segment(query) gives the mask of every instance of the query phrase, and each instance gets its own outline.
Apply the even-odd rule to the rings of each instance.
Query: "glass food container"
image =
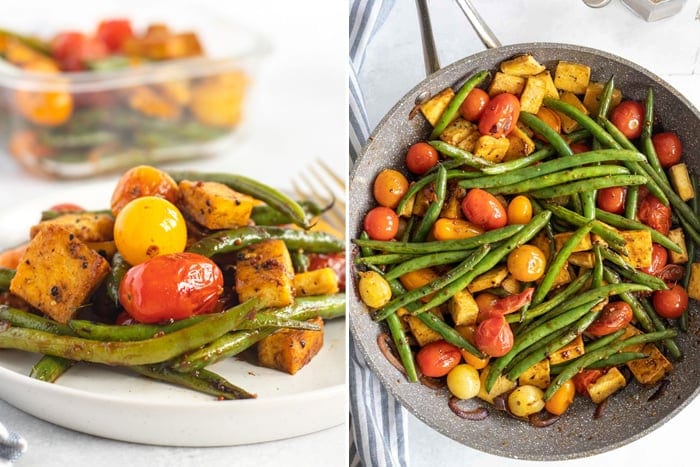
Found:
[[[158,164],[169,161],[211,156],[229,146],[237,128],[244,116],[244,104],[261,58],[267,54],[270,46],[262,36],[239,26],[224,23],[218,18],[194,17],[190,14],[181,14],[179,22],[139,8],[131,15],[120,16],[131,21],[134,32],[164,26],[184,37],[193,32],[204,50],[201,55],[155,61],[139,59],[137,64],[125,54],[95,62],[97,69],[73,72],[57,71],[44,72],[41,66],[25,67],[17,66],[17,56],[9,57],[13,53],[25,54],[26,48],[10,51],[6,48],[8,33],[0,36],[0,151],[10,154],[24,167],[37,174],[61,178],[78,178],[118,170],[140,164]],[[19,38],[11,33],[13,44],[19,43],[32,49],[31,36],[15,25],[0,24],[0,28],[23,34]],[[56,25],[52,31],[76,30],[91,33],[90,26]],[[91,21],[93,31],[102,19],[115,18],[111,15]],[[35,34],[49,41],[53,34]]]

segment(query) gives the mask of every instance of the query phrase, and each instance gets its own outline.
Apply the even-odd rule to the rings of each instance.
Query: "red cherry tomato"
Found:
[[[609,187],[598,190],[596,198],[596,202],[599,208],[605,211],[616,214],[623,214],[625,210],[625,202],[627,189],[624,187]]]
[[[492,357],[499,357],[504,355],[513,347],[514,337],[510,326],[503,315],[497,315],[489,318],[481,322],[478,326],[474,336],[474,342],[477,348],[482,352]]]
[[[590,151],[590,146],[585,143],[572,143],[569,145],[575,155],[576,154],[577,154]]]
[[[127,19],[110,19],[108,20],[104,20],[99,23],[96,34],[97,38],[103,43],[110,52],[121,52],[124,42],[134,37],[131,22]]]
[[[652,142],[656,153],[660,163],[663,168],[667,168],[680,162],[682,155],[682,143],[676,134],[672,132],[656,133],[652,138]]]
[[[594,383],[604,374],[603,370],[599,369],[584,369],[575,375],[572,379],[574,383],[577,394],[588,396],[588,386]]]
[[[341,291],[345,291],[346,279],[346,258],[344,253],[330,253],[326,254],[318,253],[311,253],[309,256],[309,263],[308,270],[313,270],[330,267],[336,272],[338,279],[338,286]]]
[[[439,158],[438,151],[428,143],[422,142],[414,144],[408,149],[405,160],[407,168],[413,173],[418,175],[422,175],[437,164]]]
[[[470,92],[460,107],[459,110],[460,115],[465,119],[472,122],[479,120],[490,99],[489,95],[481,88],[473,88]]]
[[[688,304],[688,297],[687,293],[683,287],[677,284],[666,290],[658,290],[653,293],[652,298],[653,304],[655,309],[659,315],[665,318],[672,319],[679,318],[687,308]]]
[[[484,190],[476,188],[470,190],[462,201],[461,206],[462,212],[469,221],[486,230],[491,230],[503,227],[507,224],[507,214],[506,210],[496,197]]]
[[[685,273],[685,268],[677,264],[666,264],[663,268],[654,275],[668,284],[671,283],[675,283],[681,280]]]
[[[51,42],[52,52],[62,71],[76,71],[85,70],[85,61],[95,60],[107,56],[108,52],[106,46],[100,41],[95,38],[88,37],[80,32],[62,32],[55,36]]]
[[[612,110],[610,118],[611,122],[629,139],[635,139],[640,136],[643,128],[644,116],[644,108],[641,103],[631,100],[624,100]]]
[[[198,254],[185,252],[158,256],[129,269],[125,275],[119,287],[119,299],[123,307],[133,318],[142,323],[155,323],[171,320],[180,320],[196,314],[209,313],[214,309],[223,290],[223,276],[219,267],[210,259]]]
[[[617,331],[623,328],[629,324],[633,318],[633,312],[631,307],[625,302],[619,301],[609,303],[604,307],[600,316],[587,328],[586,332],[592,336],[599,337],[607,335]]]
[[[416,356],[416,361],[422,373],[427,376],[432,377],[441,377],[447,375],[449,371],[460,363],[461,359],[461,353],[458,347],[443,340],[439,340],[428,344],[422,347],[418,352]]]
[[[394,238],[398,232],[399,222],[398,215],[391,209],[383,206],[379,206],[370,210],[366,215],[364,219],[364,229],[372,240],[390,240]]]
[[[648,194],[640,201],[638,208],[638,217],[641,222],[665,235],[668,235],[671,225],[671,211],[670,207],[666,206],[662,203],[652,194]]]
[[[49,208],[50,211],[54,211],[62,213],[81,212],[85,210],[82,206],[72,203],[61,203],[54,205]]]
[[[640,268],[641,271],[651,275],[657,275],[667,265],[668,259],[668,251],[662,246],[656,243],[652,243],[652,256],[651,265],[646,268]]]
[[[479,120],[478,128],[481,135],[489,135],[497,138],[508,135],[516,126],[520,112],[520,101],[515,95],[508,93],[501,93],[490,99]]]
[[[520,309],[531,301],[534,291],[534,287],[529,287],[520,293],[501,298],[496,301],[490,307],[486,309],[484,313],[480,312],[477,321],[480,322],[494,316],[512,313]]]

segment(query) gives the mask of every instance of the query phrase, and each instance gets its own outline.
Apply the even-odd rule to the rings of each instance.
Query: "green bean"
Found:
[[[445,302],[457,292],[465,288],[476,277],[492,269],[514,249],[532,239],[548,222],[551,216],[550,211],[544,211],[534,216],[529,223],[525,225],[523,229],[489,253],[470,270],[434,294],[434,296],[427,302],[413,312],[418,314],[435,307]]]
[[[380,309],[376,310],[373,319],[377,321],[385,319],[389,314],[393,314],[396,310],[431,294],[445,287],[458,279],[473,269],[487,254],[490,250],[490,245],[485,245],[474,251],[464,260],[446,273],[436,279],[425,285],[395,297]]]
[[[577,180],[583,180],[595,179],[595,177],[606,177],[628,175],[629,171],[627,168],[616,165],[600,165],[596,166],[579,167],[533,178],[519,182],[507,185],[499,185],[485,189],[493,194],[516,194],[532,192],[537,192],[547,188],[555,188]],[[586,181],[580,181],[580,184],[585,187]],[[565,194],[575,194],[579,191],[572,191]]]
[[[655,309],[647,298],[641,298],[640,301],[641,305],[647,313],[653,324],[653,329],[657,331],[663,331],[667,329],[665,323],[657,313]],[[678,361],[683,358],[682,352],[673,338],[662,339],[662,343],[667,350],[671,357]]]
[[[260,225],[271,226],[288,224],[293,223],[292,217],[266,204],[253,207],[250,217],[255,225]],[[331,202],[329,206],[320,206],[316,203],[312,201],[302,200],[296,201],[305,212],[307,217],[311,218],[320,215],[327,210],[332,208],[334,202]]]
[[[696,245],[698,245],[697,240],[693,238],[687,242],[686,247],[688,259],[685,270],[682,282],[684,289],[688,289],[692,269],[691,265],[695,261]],[[693,188],[693,192],[696,194],[691,201],[691,207],[696,216],[698,213],[698,208],[700,203],[698,203],[698,188],[696,178],[695,176],[691,176],[691,183]],[[687,332],[688,330],[688,317],[689,311],[687,307],[686,308],[679,319],[679,326],[682,331]]]
[[[583,207],[582,202],[578,193],[575,193],[570,196],[570,199],[574,212],[578,214],[579,215],[583,216]]]
[[[662,190],[667,196],[670,203],[676,210],[677,214],[681,217],[696,231],[700,231],[700,221],[692,210],[678,195],[669,185],[663,183],[662,177],[647,164],[645,166],[650,168],[647,172],[650,176],[653,179],[658,183]]]
[[[105,281],[106,291],[108,296],[114,305],[119,306],[120,302],[119,295],[119,287],[124,276],[131,266],[118,251],[112,257],[110,270]]]
[[[580,371],[595,362],[611,356],[626,347],[634,345],[652,342],[675,336],[676,332],[672,330],[663,331],[645,334],[640,334],[611,344],[611,345],[583,355],[564,368],[560,374],[556,376],[545,391],[544,396],[545,401],[549,400],[552,396],[562,385]]]
[[[42,331],[12,326],[7,329],[0,329],[0,348],[9,348],[58,356],[74,360],[87,361],[112,365],[133,365],[157,363],[169,360],[187,351],[201,346],[225,334],[257,307],[257,300],[250,300],[210,319],[164,336],[135,342],[102,342],[77,337],[57,335]]]
[[[231,332],[211,341],[202,347],[179,356],[171,366],[176,372],[189,372],[200,369],[224,359],[239,354],[275,331],[275,328],[263,328],[259,329]],[[345,294],[335,294],[319,296],[296,298],[295,303],[286,307],[268,311],[282,318],[305,320],[318,316],[327,319],[345,315]]]
[[[530,195],[537,198],[551,198],[579,193],[583,190],[588,189],[598,189],[616,186],[627,186],[644,184],[648,181],[647,177],[640,175],[613,175],[611,176],[604,176],[573,182],[563,184],[536,190],[530,192]]]
[[[598,235],[609,244],[612,248],[626,252],[626,240],[617,232],[601,222],[593,221],[592,232]],[[585,217],[554,203],[545,202],[546,208],[552,211],[553,215],[568,223],[579,227],[589,222]],[[598,211],[596,211],[596,217],[599,218]]]
[[[36,363],[35,363],[30,371],[29,376],[32,378],[51,383],[55,382],[58,378],[74,365],[76,361],[60,357],[49,355],[45,355]]]
[[[390,253],[398,253],[419,255],[433,253],[473,249],[483,245],[494,243],[512,237],[523,229],[525,225],[509,225],[501,228],[488,231],[483,234],[473,237],[463,239],[444,241],[418,242],[413,243],[407,242],[386,241],[362,239],[354,239],[353,242],[360,246]]]
[[[606,118],[612,101],[612,97],[614,92],[614,84],[615,80],[613,75],[606,83],[601,94],[600,99],[599,107],[596,113],[596,118],[601,117]]]
[[[603,368],[617,366],[627,363],[634,360],[643,359],[648,357],[648,355],[640,352],[620,352],[606,358],[593,363],[585,367],[589,369]]]
[[[595,190],[588,190],[580,193],[580,197],[582,202],[582,215],[587,218],[592,220],[595,218],[595,214],[596,198]],[[637,187],[632,186],[630,189]]]
[[[32,313],[16,308],[11,307],[0,303],[0,321],[6,321],[14,326],[36,330],[59,335],[73,335],[73,331],[68,326]]]
[[[455,159],[460,160],[461,164],[469,167],[479,169],[493,165],[494,163],[490,161],[474,155],[470,152],[455,146],[449,144],[441,140],[433,140],[427,142],[443,155]]]
[[[161,365],[140,365],[129,367],[129,369],[139,374],[149,378],[159,380],[207,394],[215,396],[221,399],[233,400],[238,399],[251,399],[257,396],[239,387],[234,385],[221,376],[208,370],[203,369],[190,373],[180,373]]]
[[[417,314],[417,317],[428,327],[437,333],[446,341],[462,349],[466,350],[479,358],[483,358],[484,357],[483,353],[479,350],[452,327],[447,324],[440,317],[430,312]]]
[[[617,215],[600,209],[596,209],[596,217],[597,219],[619,229],[630,230],[646,230],[650,232],[652,237],[653,242],[658,243],[668,249],[677,253],[682,253],[681,247],[664,235],[640,222]],[[605,240],[610,243],[606,238]]]
[[[344,242],[334,236],[324,232],[316,231],[305,231],[279,227],[246,226],[234,229],[218,231],[201,239],[190,246],[187,251],[210,257],[220,254],[238,251],[250,245],[273,239],[283,240],[287,247],[293,249],[302,249],[308,252],[327,253],[344,251]]]
[[[414,257],[397,265],[387,272],[385,276],[388,280],[397,278],[406,273],[420,269],[435,266],[450,264],[458,261],[462,261],[474,252],[473,250],[466,250],[462,251],[451,251]]]
[[[5,268],[0,266],[0,290],[9,290],[10,283],[16,272],[14,269]]]
[[[417,255],[408,254],[392,253],[383,254],[371,255],[364,257],[359,257],[354,260],[355,264],[366,265],[384,265],[400,263],[413,259],[417,258]]]
[[[177,182],[184,180],[190,180],[222,183],[239,192],[246,194],[262,201],[288,216],[293,223],[307,229],[311,227],[310,219],[305,210],[294,200],[280,191],[259,181],[240,175],[225,173],[209,173],[186,171],[174,171],[169,173],[172,178]]]
[[[667,287],[664,281],[654,276],[640,271],[629,265],[623,257],[608,249],[602,249],[601,252],[603,258],[611,262],[619,268],[621,275],[634,282],[647,286],[653,290],[665,290]]]
[[[429,139],[434,139],[438,137],[458,114],[459,108],[473,88],[479,85],[484,79],[488,77],[490,73],[486,70],[482,70],[469,77],[453,97],[447,107],[443,112],[432,131]]]
[[[442,167],[440,167],[437,172],[434,189],[435,199],[430,204],[418,225],[413,236],[412,241],[417,242],[423,242],[428,235],[435,222],[439,216],[445,201],[447,190],[446,170]]]
[[[626,333],[626,329],[623,328],[610,334],[601,337],[593,341],[586,344],[585,347],[586,352],[590,352],[606,346],[611,343],[615,341],[621,337]]]
[[[406,334],[400,319],[396,313],[389,315],[386,319],[390,332],[390,333],[397,348],[398,353],[407,377],[410,382],[418,382],[418,377],[412,351],[408,343]]]
[[[651,332],[654,328],[652,320],[635,295],[631,293],[620,293],[619,297],[629,305],[637,322],[645,332]],[[613,284],[621,283],[619,275],[610,268],[606,266],[604,269],[604,277],[607,282]]]
[[[43,131],[38,134],[39,143],[57,150],[66,150],[82,149],[92,146],[99,146],[115,142],[119,136],[114,132],[102,130],[94,130],[92,131],[83,133],[65,132],[59,133],[52,131]]]
[[[565,266],[569,257],[574,250],[585,236],[588,235],[593,225],[592,220],[578,229],[566,240],[557,254],[550,262],[544,275],[532,298],[531,305],[538,305],[547,295],[561,271]]]
[[[582,317],[590,312],[591,308],[603,299],[589,301],[576,307],[570,309],[565,313],[535,328],[530,331],[515,338],[512,348],[504,355],[492,362],[487,376],[484,381],[484,386],[487,392],[490,392],[493,386],[505,367],[520,353],[532,345],[543,339],[549,335],[562,329],[570,325]]]
[[[438,167],[443,166],[448,169],[446,177],[448,181],[456,179],[464,179],[473,178],[481,176],[481,173],[477,171],[470,172],[459,169],[455,170],[449,170],[449,160],[436,165],[434,172],[428,173],[415,182],[411,183],[407,191],[397,205],[395,211],[400,214],[406,210],[406,204],[421,190],[436,180]]]
[[[42,221],[54,219],[67,214],[69,214],[63,211],[49,210],[44,210],[41,214],[40,220]],[[106,209],[102,210],[88,210],[73,212],[82,214],[86,213],[93,214],[99,214],[97,215],[103,214],[107,215],[112,216],[112,213],[110,209]]]
[[[586,271],[569,284],[566,287],[566,288],[547,301],[543,302],[536,306],[529,308],[524,318],[525,322],[545,314],[549,311],[562,304],[581,290],[591,276],[591,271]],[[506,320],[510,323],[514,323],[518,321],[518,317],[512,314],[506,315]]]
[[[561,157],[569,156],[573,156],[573,151],[561,135],[546,123],[532,113],[526,112],[520,112],[518,120],[534,131],[543,136]]]
[[[625,217],[629,219],[636,219],[636,215],[637,207],[639,196],[639,186],[631,186],[628,187],[625,199]]]
[[[596,288],[603,285],[603,260],[601,251],[603,247],[599,244],[593,244],[594,264],[592,278],[592,288]]]
[[[668,184],[664,170],[660,163],[659,159],[652,141],[653,124],[654,114],[654,95],[653,88],[649,87],[646,94],[644,121],[641,136],[641,144],[644,154],[645,154],[650,165],[657,173],[662,174]]]
[[[694,243],[700,243],[700,233],[694,228],[690,224],[686,219],[682,217],[678,217],[678,222],[681,226],[687,235],[691,238]]]
[[[636,151],[616,150],[605,149],[605,150],[592,151],[578,154],[574,157],[563,157],[544,162],[536,166],[528,167],[511,171],[506,174],[502,174],[486,176],[460,181],[459,185],[465,188],[471,188],[476,187],[481,188],[500,187],[504,185],[509,185],[547,175],[560,172],[565,169],[573,168],[596,162],[621,161],[621,160],[632,161],[639,161],[644,159],[643,155]]]

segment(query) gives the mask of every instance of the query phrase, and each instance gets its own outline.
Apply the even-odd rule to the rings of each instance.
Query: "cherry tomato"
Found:
[[[490,311],[500,298],[496,295],[492,293],[488,292],[483,292],[474,297],[476,303],[478,307],[478,315],[485,317],[489,316]]]
[[[308,270],[312,270],[321,269],[327,267],[331,267],[335,271],[338,278],[338,286],[341,291],[345,291],[346,281],[346,257],[344,253],[341,252],[337,253],[329,253],[325,254],[321,253],[309,253],[309,263]]]
[[[510,326],[503,315],[497,315],[482,321],[478,326],[474,338],[476,347],[482,352],[492,357],[499,357],[504,355],[513,347],[514,337]]]
[[[672,319],[679,318],[687,308],[688,304],[688,295],[684,288],[680,285],[676,284],[665,290],[658,290],[653,293],[652,298],[653,304],[655,309],[659,315],[665,318]]]
[[[577,154],[590,151],[591,150],[590,146],[585,143],[572,143],[569,145],[574,154]]]
[[[550,413],[554,415],[562,415],[573,402],[576,393],[574,382],[570,379],[561,385],[559,389],[545,402],[545,409]]]
[[[400,172],[392,169],[383,169],[375,178],[373,185],[373,194],[375,199],[380,205],[388,207],[392,209],[396,208],[399,202],[404,196],[408,190],[409,183],[405,176]]]
[[[82,206],[72,203],[60,203],[55,205],[54,205],[49,208],[50,211],[54,211],[62,213],[68,213],[81,212],[85,210]]]
[[[660,163],[663,168],[667,168],[680,162],[682,155],[682,143],[676,134],[672,132],[664,132],[653,135],[652,142],[656,153]]]
[[[447,385],[450,392],[456,397],[464,400],[472,398],[477,396],[481,387],[478,370],[470,364],[459,364],[450,371],[447,376]]]
[[[461,354],[459,348],[443,340],[439,340],[428,344],[422,347],[416,355],[416,361],[422,374],[431,377],[441,377],[446,375],[461,362]]]
[[[86,36],[84,33],[69,31],[60,33],[53,38],[51,42],[52,52],[62,71],[80,71],[85,69],[85,62],[102,58],[108,55],[108,50],[104,43],[96,38]]]
[[[607,335],[617,331],[623,328],[629,324],[633,318],[633,312],[631,307],[626,302],[620,301],[611,302],[606,305],[598,318],[587,328],[586,332],[592,336],[599,337]]]
[[[428,143],[422,142],[414,144],[408,149],[405,160],[408,170],[417,175],[422,175],[437,164],[439,159],[438,151]]]
[[[398,215],[391,209],[383,206],[379,206],[370,210],[366,215],[364,219],[364,229],[372,240],[390,240],[394,238],[398,232],[399,222]]]
[[[640,268],[641,271],[651,275],[657,275],[666,265],[668,261],[668,251],[662,246],[656,243],[652,243],[652,255],[651,265],[646,268]]]
[[[526,244],[516,248],[508,254],[507,261],[507,267],[509,272],[516,279],[522,282],[528,282],[537,280],[544,274],[547,263],[545,254],[541,249],[534,245]]]
[[[433,226],[432,233],[436,240],[451,240],[469,238],[477,236],[483,233],[483,230],[470,222],[462,219],[439,218]]]
[[[46,91],[42,92],[26,90],[17,90],[14,94],[14,103],[19,113],[28,120],[36,124],[43,126],[51,127],[60,125],[64,123],[71,117],[74,107],[74,102],[70,93],[63,91]]]
[[[625,202],[627,190],[626,187],[610,187],[606,188],[600,189],[597,192],[597,206],[601,209],[608,212],[616,214],[623,214],[625,210]]]
[[[534,287],[529,287],[520,293],[497,299],[488,310],[486,314],[479,313],[477,320],[479,322],[494,316],[512,313],[520,309],[531,301],[534,291]]]
[[[522,195],[518,195],[512,199],[508,205],[507,214],[508,224],[514,224],[523,225],[529,223],[532,218],[533,209],[532,204],[528,197]]]
[[[516,126],[520,112],[520,102],[517,96],[509,93],[501,93],[490,99],[479,120],[478,126],[479,132],[483,135],[489,135],[497,138],[508,135]]]
[[[643,128],[644,114],[644,108],[641,103],[631,100],[624,100],[613,109],[610,116],[611,122],[629,139],[635,139],[640,136]]]
[[[134,38],[134,34],[132,29],[131,22],[127,19],[111,19],[101,21],[97,27],[96,36],[106,47],[109,52],[120,52],[124,43],[128,40]]]
[[[661,270],[654,275],[668,284],[680,281],[683,277],[685,273],[685,268],[677,264],[667,264],[661,268]]]
[[[470,92],[459,108],[460,115],[466,120],[473,122],[475,122],[479,120],[490,99],[489,95],[481,88],[473,88]]]
[[[548,108],[544,107],[540,107],[540,108],[536,115],[539,118],[551,128],[558,133],[561,133],[561,120],[558,114],[552,110]],[[534,132],[534,136],[539,139],[545,141],[547,140],[543,136],[536,132]]]
[[[142,323],[155,323],[170,320],[179,320],[198,314],[208,313],[213,310],[223,290],[223,275],[218,266],[210,259],[194,253],[185,252],[158,256],[129,269],[125,275],[119,287],[120,303],[133,318]]]
[[[179,210],[170,202],[162,198],[150,196],[134,199],[123,208],[116,217],[114,225],[114,241],[118,250],[129,264],[136,265],[156,256],[173,253],[179,253],[184,251],[187,238],[187,229],[185,221]]]
[[[506,210],[496,197],[484,190],[476,188],[468,191],[461,204],[461,209],[466,218],[472,223],[485,230],[492,230],[505,226],[508,220]]]
[[[671,225],[671,211],[670,207],[664,205],[653,194],[648,194],[640,201],[638,208],[638,217],[641,222],[665,235],[668,235]]]
[[[604,374],[603,370],[599,369],[584,369],[572,377],[572,379],[577,393],[582,395],[589,396],[588,390],[588,386],[594,383]]]
[[[134,199],[145,196],[155,196],[163,198],[175,204],[179,195],[179,190],[177,185],[170,175],[163,171],[154,167],[146,165],[141,165],[131,168],[123,173],[118,181],[112,194],[110,203],[112,213],[116,216],[124,206]]]

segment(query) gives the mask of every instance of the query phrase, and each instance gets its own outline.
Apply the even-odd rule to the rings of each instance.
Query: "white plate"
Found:
[[[173,446],[225,446],[277,440],[305,434],[342,424],[347,420],[345,363],[346,341],[345,320],[327,321],[323,348],[312,361],[294,376],[260,367],[232,358],[208,367],[245,389],[258,395],[257,399],[233,401],[216,401],[209,396],[131,374],[127,370],[83,363],[78,364],[52,384],[39,381],[26,376],[39,355],[11,350],[0,350],[0,398],[37,417],[61,426],[94,435],[131,442]],[[0,216],[0,250],[26,240],[29,227],[38,220],[41,210],[60,202],[73,202],[89,209],[107,208],[114,183],[92,183],[51,197],[34,200],[4,211]]]

